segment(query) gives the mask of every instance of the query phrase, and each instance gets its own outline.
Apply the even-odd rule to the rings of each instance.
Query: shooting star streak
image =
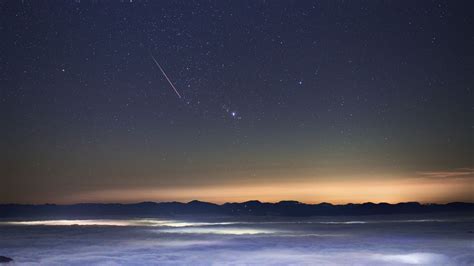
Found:
[[[150,54],[153,60],[156,64],[162,73],[173,89],[179,98],[181,98],[181,95],[180,94],[171,81],[161,66],[158,62],[154,57],[152,54]]]

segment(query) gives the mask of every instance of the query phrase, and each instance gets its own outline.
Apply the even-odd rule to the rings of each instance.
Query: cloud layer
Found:
[[[80,225],[68,225],[64,220],[57,224],[52,223],[8,224],[4,223],[0,224],[0,255],[10,256],[19,264],[58,265],[180,265],[184,264],[205,265],[283,265],[291,264],[306,265],[339,265],[343,264],[362,265],[472,265],[474,258],[472,254],[472,236],[470,232],[473,222],[472,218],[434,217],[429,218],[397,217],[359,218],[357,222],[350,219],[297,219],[285,220],[260,219],[249,221],[231,221],[220,219],[201,222],[168,220],[167,224],[129,220],[94,220],[96,224],[85,222]],[[80,224],[77,220],[69,224]]]

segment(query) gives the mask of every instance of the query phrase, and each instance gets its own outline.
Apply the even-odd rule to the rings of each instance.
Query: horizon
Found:
[[[251,202],[255,202],[265,204],[273,204],[293,202],[299,204],[314,205],[327,204],[337,206],[350,205],[377,204],[386,204],[390,205],[403,204],[414,203],[422,205],[446,205],[455,203],[459,203],[474,204],[474,201],[459,201],[437,202],[426,202],[412,201],[390,202],[374,202],[370,201],[364,202],[347,202],[343,203],[325,202],[326,201],[318,202],[303,202],[289,199],[276,201],[264,201],[256,199],[252,199],[244,201],[236,201],[216,202],[208,201],[197,199],[193,199],[188,201],[178,201],[174,200],[166,201],[158,201],[146,200],[142,201],[122,202],[117,202],[113,201],[109,202],[97,202],[93,201],[89,202],[60,203],[49,202],[41,203],[13,203],[15,202],[0,203],[0,205],[55,205],[66,206],[70,205],[91,204],[101,204],[106,205],[108,204],[131,205],[147,203],[153,203],[157,204],[166,203],[174,203],[187,204],[195,202],[208,203],[221,206],[227,204],[242,204]]]
[[[276,202],[287,199],[310,203],[327,202],[338,204],[372,202],[385,202],[389,203],[408,202],[434,203],[463,202],[472,202],[472,183],[474,179],[474,172],[472,168],[461,168],[448,171],[430,172],[417,172],[410,177],[394,176],[382,179],[376,176],[364,179],[351,177],[348,181],[341,179],[336,181],[327,178],[313,182],[308,182],[303,179],[291,181],[275,182],[269,185],[264,183],[248,183],[237,185],[232,183],[217,185],[173,186],[140,188],[132,186],[128,188],[112,189],[91,189],[87,191],[79,191],[72,193],[54,193],[40,200],[28,200],[28,195],[22,195],[23,200],[16,200],[7,194],[0,198],[0,204],[13,202],[21,204],[41,204],[52,202],[59,204],[70,204],[78,202],[89,202],[108,203],[121,202],[126,203],[146,201],[164,202],[171,201],[177,201],[186,202],[194,199],[221,204],[227,202],[241,202],[256,199],[265,202]]]
[[[463,202],[472,202],[472,183],[474,179],[473,168],[461,168],[448,171],[430,172],[418,172],[409,177],[395,176],[381,179],[374,174],[374,177],[362,179],[357,177],[352,177],[347,181],[343,179],[335,180],[328,179],[311,182],[295,178],[294,181],[272,182],[274,184],[256,183],[234,184],[182,186],[173,186],[140,188],[132,186],[128,188],[80,191],[73,193],[56,193],[41,200],[27,200],[26,194],[22,196],[24,200],[9,199],[5,195],[0,199],[0,203],[11,202],[37,204],[52,202],[59,204],[69,204],[81,202],[113,203],[117,202],[126,203],[146,201],[164,202],[171,201],[177,201],[186,202],[194,199],[221,204],[227,202],[241,202],[256,199],[265,202],[276,202],[286,199],[309,203],[328,202],[338,204],[372,202],[385,202],[389,203],[408,202],[434,203]]]

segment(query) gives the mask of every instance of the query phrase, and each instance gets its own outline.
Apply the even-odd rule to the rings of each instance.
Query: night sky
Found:
[[[0,202],[41,203],[172,201],[204,200],[218,202],[251,200],[274,201],[293,199],[308,202],[389,202],[410,201],[431,202],[472,201],[474,173],[473,154],[474,24],[472,1],[187,1],[0,1],[0,181]],[[154,61],[153,56],[170,79],[170,84]]]

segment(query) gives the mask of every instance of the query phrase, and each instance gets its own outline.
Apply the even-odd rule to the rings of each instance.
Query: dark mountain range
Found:
[[[393,204],[383,203],[373,203],[334,205],[329,203],[307,204],[295,201],[281,201],[277,203],[265,203],[258,201],[250,201],[239,203],[226,203],[221,205],[195,200],[187,203],[175,202],[145,202],[133,204],[112,204],[86,203],[67,205],[46,204],[42,205],[0,204],[0,218],[60,217],[98,217],[111,216],[144,217],[179,215],[221,215],[238,216],[249,215],[262,216],[266,215],[277,216],[313,216],[370,215],[393,214],[427,213],[465,212],[474,214],[474,203],[455,202],[446,204],[421,204],[417,202],[409,202]]]

